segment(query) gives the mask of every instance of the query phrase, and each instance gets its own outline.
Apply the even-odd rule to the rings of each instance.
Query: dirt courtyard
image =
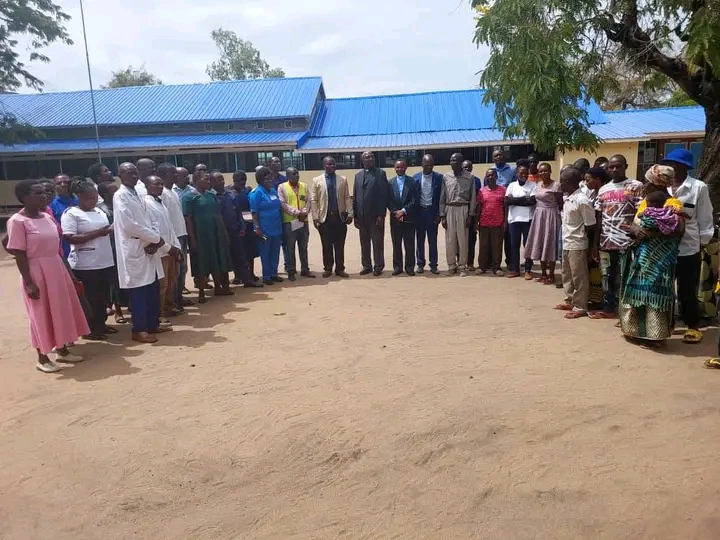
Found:
[[[36,373],[13,260],[0,259],[0,538],[55,540],[106,539],[554,539],[720,539],[720,373],[702,368],[702,360],[713,353],[718,331],[711,328],[701,346],[685,346],[676,337],[662,354],[627,345],[610,321],[566,320],[551,307],[563,297],[554,287],[496,277],[390,277],[391,245],[386,240],[386,272],[382,278],[360,277],[357,231],[350,228],[347,245],[349,280],[305,280],[250,292],[239,288],[234,298],[218,298],[176,319],[175,331],[153,346],[131,344],[127,327],[108,344],[80,343],[74,349],[88,361],[54,375]],[[311,232],[311,267],[322,271],[319,237]]]

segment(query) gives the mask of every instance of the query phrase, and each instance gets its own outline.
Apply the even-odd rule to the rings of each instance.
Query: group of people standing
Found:
[[[209,289],[217,296],[233,295],[231,284],[254,288],[279,284],[279,259],[282,251],[288,279],[315,278],[307,261],[311,222],[321,236],[324,277],[346,277],[344,248],[349,224],[359,229],[362,275],[383,273],[385,224],[389,212],[393,254],[393,275],[439,272],[438,227],[445,229],[447,274],[467,276],[469,271],[500,276],[503,253],[508,276],[565,288],[565,301],[555,306],[569,318],[618,319],[624,336],[647,344],[664,342],[674,327],[675,281],[681,316],[688,328],[682,339],[690,344],[701,341],[697,296],[702,248],[715,234],[707,185],[688,174],[694,166],[690,152],[676,149],[648,171],[643,182],[627,178],[627,160],[621,155],[597,159],[593,168],[585,158],[561,169],[559,182],[553,179],[551,166],[532,155],[510,166],[499,148],[482,180],[472,174],[473,164],[457,152],[450,157],[450,172],[436,173],[432,154],[422,157],[422,171],[408,177],[406,160],[396,160],[393,179],[376,166],[372,151],[362,153],[363,169],[355,175],[353,188],[337,171],[333,157],[323,159],[324,173],[305,185],[296,168],[283,169],[277,156],[255,170],[256,188],[249,188],[245,171],[235,172],[232,187],[226,187],[224,175],[199,163],[193,171],[144,159],[118,167],[119,187],[105,164],[92,165],[86,178],[71,179],[61,173],[52,180],[25,180],[16,185],[16,195],[24,208],[9,220],[5,248],[14,256],[21,275],[33,346],[37,349],[39,371],[58,372],[57,362],[83,361],[68,349],[77,339],[102,340],[118,330],[105,324],[109,315],[119,324],[128,322],[122,308],[132,311],[132,340],[142,343],[156,343],[158,334],[172,330],[170,318],[182,314],[193,301],[185,296],[188,267],[203,304]],[[562,281],[556,282],[556,262],[562,263]],[[254,259],[260,257],[261,277],[256,276]],[[720,367],[720,360],[712,359],[707,367]],[[533,272],[534,262],[539,261],[540,275]]]
[[[698,299],[703,249],[712,242],[715,235],[713,212],[707,185],[689,174],[695,165],[692,153],[681,148],[668,153],[661,162],[649,168],[641,181],[627,178],[627,160],[619,154],[607,160],[600,158],[591,169],[587,160],[581,160],[561,172],[561,185],[566,196],[562,204],[563,281],[567,298],[555,308],[567,312],[566,317],[575,318],[588,314],[588,303],[597,309],[589,313],[591,319],[618,319],[616,325],[627,339],[648,347],[662,346],[673,333],[677,313],[687,327],[682,338],[685,343],[699,343],[702,339]],[[720,361],[716,358],[706,361],[706,367],[720,367]],[[591,275],[599,269],[600,280]]]

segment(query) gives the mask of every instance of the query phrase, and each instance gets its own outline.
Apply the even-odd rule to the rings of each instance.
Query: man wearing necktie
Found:
[[[328,156],[323,159],[325,174],[315,177],[310,190],[311,210],[313,222],[320,235],[322,245],[324,270],[323,277],[331,277],[334,264],[336,276],[346,278],[350,276],[345,272],[344,251],[348,224],[352,223],[353,217],[352,200],[346,177],[336,174],[336,164],[334,159]]]
[[[390,213],[390,224],[393,249],[393,277],[403,273],[403,260],[405,272],[410,276],[415,276],[415,225],[417,210],[417,186],[415,180],[406,176],[407,163],[403,158],[395,162],[396,177],[389,181],[390,187],[388,199],[388,209]],[[403,247],[405,251],[403,259]]]

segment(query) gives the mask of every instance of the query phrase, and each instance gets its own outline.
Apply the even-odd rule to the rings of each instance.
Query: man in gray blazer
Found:
[[[362,275],[366,275],[371,272],[376,276],[380,276],[384,268],[384,229],[388,203],[389,186],[385,171],[376,167],[373,152],[367,151],[362,154],[363,169],[355,175],[353,191],[353,214],[355,218],[355,225],[359,232],[361,248]]]

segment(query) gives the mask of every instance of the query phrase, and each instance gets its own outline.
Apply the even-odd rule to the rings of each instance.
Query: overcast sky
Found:
[[[84,0],[86,23],[94,84],[96,88],[107,82],[113,69],[144,65],[167,84],[209,81],[204,68],[219,55],[210,37],[211,29],[221,26],[252,42],[271,66],[284,68],[287,76],[322,76],[328,97],[340,97],[470,88],[476,85],[488,53],[472,44],[473,19],[468,0],[154,0]],[[31,64],[31,71],[45,81],[45,91],[87,89],[88,83],[78,0],[56,0],[72,18],[67,27],[75,45],[54,45],[46,50],[52,61],[48,64]]]

